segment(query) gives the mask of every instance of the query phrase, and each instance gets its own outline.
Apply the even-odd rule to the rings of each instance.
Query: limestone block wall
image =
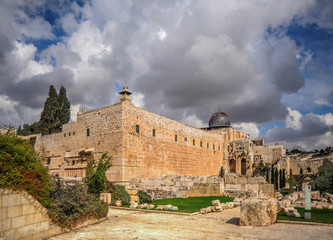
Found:
[[[277,145],[265,145],[261,146],[255,145],[253,147],[253,152],[254,156],[262,156],[263,162],[265,163],[272,164],[275,162],[280,160],[281,159],[286,157],[286,151],[283,146],[284,145],[279,144]]]
[[[43,239],[61,233],[60,228],[52,223],[48,216],[45,208],[36,200],[24,191],[18,191],[6,189],[0,189],[0,238],[13,239]]]
[[[150,194],[153,199],[176,198],[183,197],[206,196],[214,196],[221,195],[224,191],[224,184],[223,179],[216,176],[201,177],[195,176],[182,176],[175,174],[165,175],[161,177],[145,178],[134,178],[130,180],[130,185],[136,186],[139,190],[143,190]]]
[[[202,176],[217,175],[220,169],[223,164],[222,135],[208,131],[196,128],[146,111],[131,105],[124,105],[123,112],[124,148],[124,158],[125,164],[124,175],[124,179],[149,177],[159,177],[165,174],[173,174],[195,176]]]

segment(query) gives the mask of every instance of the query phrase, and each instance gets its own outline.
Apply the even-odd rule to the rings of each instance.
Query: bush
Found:
[[[105,191],[106,187],[107,178],[106,176],[106,172],[112,165],[112,157],[107,155],[107,153],[104,153],[101,158],[99,162],[92,161],[87,165],[86,172],[86,176],[85,181],[88,187],[88,192],[97,196],[100,196],[101,193]]]
[[[51,179],[48,174],[47,170],[42,164],[29,141],[23,140],[13,136],[4,135],[0,135],[0,188],[7,188],[20,190],[21,189],[25,190],[46,207],[48,207],[50,203],[49,196],[50,198],[50,191],[52,190]]]
[[[125,191],[125,187],[121,185],[114,185],[112,190],[111,193],[111,204],[113,205],[117,200],[121,200],[123,205],[128,205],[130,201],[130,197],[126,190]]]
[[[106,216],[108,212],[108,207],[106,203],[105,203],[97,197],[92,195],[88,193],[87,188],[84,184],[77,182],[68,183],[60,180],[60,177],[55,177],[53,184],[53,190],[51,194],[51,202],[50,206],[48,210],[49,214],[53,221],[57,222],[61,228],[69,228],[73,227],[78,223],[90,217],[94,217],[98,219]]]
[[[327,192],[332,194],[333,192],[333,163],[327,159],[324,159],[322,166],[319,167],[318,172],[318,176],[314,182],[315,187],[322,192]]]
[[[141,190],[139,190],[137,196],[138,194],[140,203],[152,203],[152,199],[150,195],[147,193]]]

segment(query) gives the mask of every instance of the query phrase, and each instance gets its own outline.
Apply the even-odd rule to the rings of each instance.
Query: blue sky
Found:
[[[72,120],[75,121],[76,113],[80,105],[98,108],[118,102],[117,92],[126,82],[133,94],[132,104],[161,115],[198,127],[207,127],[210,116],[220,108],[230,116],[232,126],[256,138],[264,138],[267,143],[281,142],[288,148],[299,146],[308,150],[332,146],[333,106],[333,2],[328,0],[236,1],[221,0],[173,1],[73,1],[65,0],[49,1],[41,0],[16,1],[0,1],[0,123],[17,125],[38,121],[50,85],[54,85],[58,90],[61,85],[65,86],[72,105]]]

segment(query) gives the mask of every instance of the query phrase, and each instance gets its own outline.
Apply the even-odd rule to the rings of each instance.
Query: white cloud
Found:
[[[288,111],[289,115],[287,116],[285,121],[286,125],[287,128],[291,128],[295,130],[300,130],[302,128],[302,124],[301,121],[302,115],[299,111],[288,108]]]
[[[252,122],[248,123],[233,124],[233,127],[238,130],[244,133],[249,134],[251,139],[256,139],[259,135],[260,132],[256,124]]]

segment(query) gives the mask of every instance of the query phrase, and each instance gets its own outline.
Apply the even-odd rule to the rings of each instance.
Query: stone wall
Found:
[[[328,155],[324,156],[316,156],[316,154],[294,154],[289,156],[290,160],[290,169],[292,169],[294,175],[295,174],[300,174],[300,169],[302,169],[304,175],[305,174],[315,174],[318,172],[318,168],[322,165],[324,159],[328,159],[333,162],[333,154]]]
[[[9,240],[15,239],[30,240],[35,240],[44,239],[69,231],[66,229],[60,229],[58,225],[54,224],[49,217],[46,209],[35,199],[25,191],[23,190],[0,189],[0,239],[3,238]],[[72,230],[102,221],[108,218],[101,219],[89,218],[76,225]]]
[[[200,177],[186,176],[182,176],[174,174],[172,175],[165,175],[161,177],[147,178],[134,178],[130,180],[130,185],[133,185],[140,190],[144,190],[151,195],[153,199],[176,198],[184,197],[205,196],[214,196],[221,195],[224,191],[224,184],[223,179],[216,176]]]
[[[46,209],[36,200],[24,191],[18,191],[6,189],[0,189],[0,238],[13,239],[39,239],[46,238],[61,233],[60,228],[52,223],[48,217]]]
[[[242,176],[240,177],[235,174],[227,174],[224,176],[225,184],[225,191],[228,192],[237,192],[242,191],[253,192],[253,194],[257,196],[261,195],[261,193],[266,194],[271,197],[275,196],[274,195],[274,188],[273,184],[269,184],[265,182],[267,181],[262,177],[258,177]]]

